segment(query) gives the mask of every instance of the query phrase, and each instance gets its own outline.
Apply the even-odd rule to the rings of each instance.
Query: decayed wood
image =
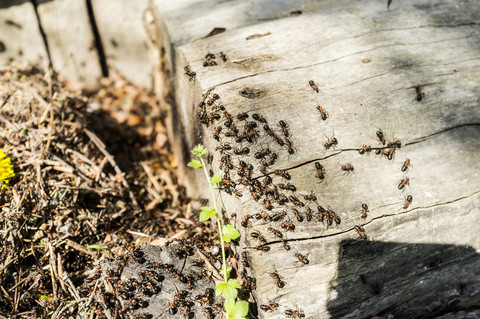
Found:
[[[97,87],[102,74],[97,50],[88,16],[86,5],[85,1],[78,1],[56,0],[57,1],[40,2],[37,9],[44,29],[50,52],[53,66],[61,78],[66,80],[72,84],[80,86],[88,89],[93,89]]]
[[[147,6],[147,0],[138,1],[98,0],[91,3],[94,10],[95,17],[105,52],[107,65],[110,71],[115,71],[135,84],[145,88],[152,88],[151,66],[146,45],[147,37],[142,20],[143,13]]]
[[[0,65],[5,65],[14,60],[26,62],[33,65],[36,65],[46,70],[48,66],[48,59],[41,34],[39,30],[37,21],[32,3],[18,0],[11,0],[3,3],[0,7]]]
[[[228,174],[240,198],[221,192],[220,199],[242,236],[239,247],[248,252],[252,268],[246,270],[257,278],[256,302],[259,306],[275,300],[280,305],[278,310],[270,313],[260,311],[259,318],[284,318],[286,309],[301,309],[308,318],[364,318],[378,314],[391,314],[402,317],[423,317],[469,309],[480,302],[478,271],[480,267],[479,162],[480,112],[479,108],[479,31],[476,24],[480,13],[473,2],[453,3],[447,1],[404,1],[393,3],[388,12],[384,2],[322,4],[321,8],[303,7],[303,15],[290,17],[273,12],[272,16],[285,17],[274,21],[247,23],[242,13],[230,21],[224,20],[213,1],[189,7],[185,4],[164,8],[161,18],[175,51],[175,85],[177,106],[172,122],[177,129],[176,143],[177,159],[181,167],[189,160],[188,149],[201,142],[214,153],[212,168],[216,174],[224,174],[219,168],[223,154],[215,150],[222,142],[231,145],[230,155],[234,167]],[[225,136],[227,119],[224,112],[205,106],[207,116],[217,113],[221,116],[207,126],[200,124],[198,104],[212,98],[214,93],[220,97],[213,105],[223,104],[241,133],[245,123],[235,118],[242,113],[263,115],[277,135],[283,139],[279,121],[288,122],[294,153],[290,154],[285,146],[281,147],[264,130],[262,122],[257,124],[258,137],[254,144]],[[265,183],[259,168],[263,161],[254,157],[255,152],[267,147],[279,155],[275,165],[267,169],[274,184],[291,183],[297,187],[295,192],[280,190],[282,194],[295,196],[307,205],[298,208],[291,202],[282,206],[271,197],[252,200],[251,186],[244,186],[237,174],[240,159],[254,166],[253,178]],[[295,231],[284,231],[279,223],[250,218],[245,229],[240,222],[244,217],[265,211],[270,215],[285,210]],[[200,28],[212,29],[208,17],[218,15],[227,31],[209,38],[199,39],[192,22]],[[201,176],[184,169],[184,181],[190,182],[189,192],[203,196],[206,186]],[[342,222],[319,222],[318,205],[335,212]],[[268,253],[254,249],[260,242],[250,236],[253,230],[267,237]],[[314,210],[312,221],[297,221],[292,209],[297,208],[305,219],[306,206]],[[399,140],[402,148],[389,148],[381,144],[376,134],[381,129],[387,142]],[[281,241],[267,227],[280,230],[291,249],[286,251]],[[287,285],[279,289],[270,275],[275,269]],[[208,52],[216,54],[216,66],[203,67]],[[286,169],[291,176],[289,181],[273,174],[274,169]],[[234,155],[233,148],[250,148],[249,155]],[[325,177],[319,180],[314,163],[323,165]],[[354,226],[362,226],[368,240],[362,240]],[[363,145],[370,145],[373,151],[362,155],[358,152]],[[341,167],[349,162],[354,166],[354,172],[343,172]],[[184,65],[197,75],[191,79],[182,72]],[[318,201],[305,201],[302,196],[315,193]],[[391,160],[374,152],[394,152]],[[405,173],[401,169],[406,158],[412,164]],[[306,265],[295,257],[297,252],[310,261]],[[324,147],[334,136],[339,143],[328,148]],[[362,203],[368,205],[367,218],[362,218]],[[329,117],[324,121],[316,106],[325,110]],[[218,142],[213,135],[218,126],[222,127]],[[229,58],[225,63],[217,56],[223,51]],[[413,199],[408,208],[403,208],[409,194]],[[273,209],[268,211],[263,199],[269,199]],[[179,30],[173,28],[178,25],[193,26]],[[403,187],[399,183],[407,177],[409,182]],[[314,80],[318,93],[309,85]],[[194,7],[198,15],[190,15]]]

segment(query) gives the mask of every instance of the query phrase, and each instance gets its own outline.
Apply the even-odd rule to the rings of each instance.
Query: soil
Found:
[[[92,318],[153,317],[137,310],[148,306],[140,300],[152,294],[138,286],[127,294],[120,289],[129,278],[121,278],[118,268],[112,271],[112,264],[122,268],[144,256],[147,244],[159,247],[167,247],[173,242],[180,246],[172,254],[183,254],[195,248],[197,258],[199,251],[209,266],[198,270],[210,284],[202,283],[202,290],[215,287],[212,278],[219,267],[218,257],[212,254],[218,241],[215,230],[208,224],[198,222],[199,208],[206,200],[188,198],[184,187],[178,184],[173,157],[170,152],[160,109],[153,95],[122,80],[106,81],[102,89],[96,92],[83,92],[70,89],[56,79],[53,73],[45,75],[35,68],[11,65],[0,70],[0,146],[12,161],[16,176],[11,180],[9,188],[0,192],[2,230],[0,234],[0,316],[7,318],[61,318],[84,317]],[[142,272],[148,271],[155,263],[151,262]],[[129,298],[128,305],[120,299]],[[161,271],[168,272],[168,265]]]

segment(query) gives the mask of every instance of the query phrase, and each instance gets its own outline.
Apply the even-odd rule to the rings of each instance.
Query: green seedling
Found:
[[[231,268],[226,266],[225,247],[225,242],[229,242],[238,238],[240,234],[238,230],[230,224],[224,225],[221,215],[218,214],[218,209],[215,195],[214,186],[222,181],[221,177],[217,175],[209,177],[203,158],[204,155],[208,154],[208,150],[203,147],[205,146],[198,144],[191,152],[197,156],[198,160],[196,159],[191,161],[188,166],[198,169],[203,168],[211,193],[213,203],[213,207],[205,206],[201,208],[201,212],[199,218],[200,221],[206,221],[212,218],[216,219],[220,239],[222,258],[222,269],[220,273],[223,277],[223,282],[216,284],[216,296],[221,295],[225,298],[224,307],[225,311],[230,319],[239,319],[244,318],[248,313],[248,302],[237,300],[238,290],[241,286],[236,279],[229,279]]]

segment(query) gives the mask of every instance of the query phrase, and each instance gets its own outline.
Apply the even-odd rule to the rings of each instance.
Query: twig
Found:
[[[112,155],[107,151],[104,143],[99,139],[97,135],[96,135],[88,129],[84,128],[84,131],[90,139],[104,155],[108,160],[110,164],[114,169],[116,173],[119,177],[121,181],[124,186],[128,191],[131,200],[133,204],[137,207],[139,207],[138,203],[126,180],[124,176],[124,174],[116,163]]]
[[[208,269],[212,271],[212,274],[214,278],[215,284],[222,283],[224,282],[223,278],[218,271],[210,262],[206,256],[197,248],[197,252],[204,261]]]
[[[66,244],[71,247],[87,255],[94,257],[96,256],[96,253],[92,251],[89,250],[83,246],[69,239],[66,239]]]

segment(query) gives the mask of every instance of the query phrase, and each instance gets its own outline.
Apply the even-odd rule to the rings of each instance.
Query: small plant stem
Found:
[[[223,223],[220,216],[217,206],[213,185],[211,184],[211,180],[209,177],[203,157],[200,157],[201,162],[204,170],[205,175],[209,183],[209,185],[212,195],[213,202],[216,213],[217,221],[217,225],[220,238],[221,247],[222,255],[222,265],[223,275],[225,283],[227,283],[228,277],[227,279],[226,262],[225,249],[223,237],[222,228]]]

